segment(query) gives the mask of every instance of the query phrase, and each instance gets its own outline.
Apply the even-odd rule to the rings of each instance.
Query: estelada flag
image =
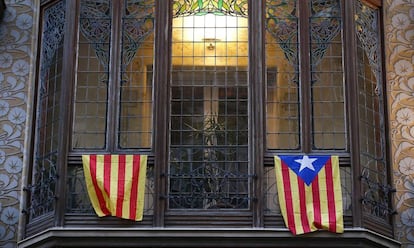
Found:
[[[291,232],[296,235],[311,232],[320,229],[338,233],[343,233],[343,212],[339,165],[339,161],[337,156],[278,155],[274,157],[276,178],[280,208],[286,225]]]
[[[141,221],[143,217],[144,199],[146,175],[147,155],[120,155],[104,154],[102,155],[91,154],[82,156],[83,166],[86,184],[89,197],[96,214],[100,217],[108,215],[130,220]]]

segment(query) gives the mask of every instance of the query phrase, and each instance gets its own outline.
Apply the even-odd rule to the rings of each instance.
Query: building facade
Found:
[[[158,247],[162,246],[189,247],[233,246],[256,247],[299,247],[313,243],[317,247],[409,247],[414,246],[413,230],[412,179],[414,164],[413,140],[414,106],[412,99],[414,88],[414,2],[401,0],[387,1],[124,1],[53,1],[5,0],[6,6],[0,28],[0,179],[0,246],[5,247],[36,247],[125,246]],[[340,158],[345,230],[343,234],[320,232],[294,237],[285,228],[278,205],[273,166],[273,155],[286,154],[335,154]],[[98,219],[91,208],[84,185],[80,156],[85,153],[140,153],[149,155],[143,222],[136,223],[108,217]]]

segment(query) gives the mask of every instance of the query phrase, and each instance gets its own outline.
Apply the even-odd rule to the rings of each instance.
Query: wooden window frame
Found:
[[[73,164],[79,165],[81,151],[70,151],[70,136],[63,135],[58,148],[61,155],[58,160],[58,172],[60,177],[56,193],[57,197],[56,210],[46,226],[54,226],[79,227],[87,222],[89,226],[144,227],[180,227],[185,226],[216,227],[280,227],[284,225],[281,216],[264,216],[264,181],[263,177],[266,166],[273,166],[273,157],[277,152],[266,149],[265,142],[265,86],[266,69],[265,62],[264,27],[265,1],[249,0],[249,36],[249,92],[249,161],[252,165],[253,182],[250,193],[253,198],[249,212],[238,211],[223,213],[211,212],[214,216],[173,212],[167,210],[167,201],[168,185],[167,180],[169,135],[168,124],[170,115],[169,111],[170,87],[167,87],[171,80],[170,70],[171,62],[172,12],[172,1],[156,0],[155,13],[156,20],[155,25],[153,90],[154,97],[153,106],[153,141],[151,151],[146,151],[149,155],[149,166],[154,166],[154,215],[140,223],[132,223],[111,218],[102,219],[92,216],[81,216],[66,213],[66,180],[69,166]],[[353,204],[352,215],[345,219],[346,225],[354,227],[363,226],[360,198],[360,167],[357,155],[359,151],[358,142],[358,115],[353,111],[358,94],[356,86],[352,84],[346,84],[346,112],[350,120],[348,132],[349,150],[339,154],[341,166],[352,166],[353,184]],[[75,78],[74,74],[76,57],[72,50],[77,39],[76,34],[77,12],[79,1],[67,1],[67,22],[64,52],[64,70],[62,75],[65,95],[61,99],[62,106],[60,131],[67,132],[72,122],[72,102]],[[346,82],[354,82],[356,71],[353,55],[356,51],[353,10],[353,1],[341,0],[343,16],[344,34],[344,73]],[[300,36],[300,58],[307,58],[300,64],[301,80],[310,82],[309,36]],[[314,152],[311,148],[311,118],[304,118],[301,129],[303,153]],[[40,232],[45,226],[38,223],[29,223],[26,227],[26,236]],[[309,85],[302,84],[303,102],[310,102]],[[301,104],[301,113],[310,117],[311,110],[308,104]],[[120,44],[111,46],[112,54],[120,54]],[[305,21],[300,27],[300,33],[309,30],[309,23]],[[365,0],[370,4],[381,5],[381,0]],[[112,34],[112,41],[121,42],[118,34]],[[117,65],[112,64],[113,75],[120,70]],[[112,128],[107,134],[115,138],[116,130]],[[306,8],[300,8],[301,15],[307,16]],[[111,116],[109,125],[114,126],[115,117]],[[392,236],[388,227],[382,233]],[[117,151],[113,145],[108,147],[108,151]],[[109,99],[118,99],[113,91]],[[108,144],[116,144],[108,139]],[[113,18],[121,19],[116,14]]]

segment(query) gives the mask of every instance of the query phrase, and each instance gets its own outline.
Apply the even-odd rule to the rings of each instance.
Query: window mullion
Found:
[[[108,151],[112,151],[117,150],[118,134],[117,132],[119,124],[118,122],[119,110],[119,97],[120,93],[119,91],[121,82],[120,81],[121,48],[122,32],[122,14],[124,6],[124,1],[117,0],[112,2],[112,23],[111,36],[110,59],[109,69],[108,96],[107,106],[108,112],[107,133],[106,131],[107,139],[107,147]]]
[[[258,166],[264,164],[264,138],[258,139],[254,137],[265,137],[264,126],[264,118],[265,104],[264,100],[265,84],[265,73],[264,34],[264,10],[264,1],[250,1],[249,5],[249,81],[250,92],[249,99],[250,115],[249,128],[250,126],[249,159],[254,175],[263,175],[263,166]],[[263,227],[263,194],[263,183],[257,179],[262,177],[254,177],[256,178],[253,182],[253,198],[258,200],[253,202],[253,226],[258,227]]]
[[[356,48],[354,16],[355,15],[354,6],[354,2],[344,0],[344,12],[345,10],[344,31],[345,49],[346,52],[345,57],[345,62],[346,68],[345,72],[346,82],[356,82],[354,83],[348,83],[346,91],[348,100],[347,102],[349,126],[350,147],[353,178],[360,178],[360,166],[358,153],[360,149],[358,131],[358,120],[359,116],[358,103],[358,87],[356,83],[357,81],[357,64],[355,60]],[[360,180],[353,180],[353,206],[352,211],[353,221],[353,225],[358,227],[362,225],[361,203],[359,200],[361,192],[361,185]]]
[[[64,31],[65,33],[63,58],[64,58],[62,66],[62,84],[60,104],[61,104],[60,115],[61,121],[59,126],[60,134],[64,133],[70,129],[70,118],[68,114],[72,112],[70,101],[71,101],[73,91],[72,87],[75,77],[73,73],[74,69],[74,62],[73,51],[71,50],[72,46],[76,41],[76,35],[69,30],[74,30],[75,17],[76,11],[67,11],[66,21],[67,24]],[[57,171],[58,177],[63,179],[58,180],[56,192],[56,196],[58,200],[56,204],[55,226],[63,226],[66,200],[66,196],[65,192],[66,188],[66,181],[67,171],[67,156],[69,148],[69,140],[67,135],[63,135],[58,146],[57,167],[58,165]],[[66,8],[74,10],[78,8],[76,1],[66,1]]]
[[[168,149],[168,130],[169,102],[169,89],[170,77],[169,70],[171,59],[171,32],[172,18],[171,1],[156,1],[155,20],[155,37],[154,82],[154,95],[157,96],[154,100],[154,121],[155,125],[154,132],[154,164],[156,165],[154,169],[155,181],[154,212],[154,226],[159,227],[164,226],[164,212],[166,208],[167,181]]]
[[[300,119],[301,123],[300,127],[301,139],[301,146],[303,152],[308,153],[312,150],[312,146],[311,115],[312,106],[311,105],[311,91],[310,48],[310,28],[309,1],[306,1],[306,3],[301,2],[301,4],[298,4],[299,12],[299,49],[300,87],[299,92],[300,90]]]

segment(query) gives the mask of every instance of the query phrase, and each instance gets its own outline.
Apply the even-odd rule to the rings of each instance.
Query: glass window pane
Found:
[[[41,27],[41,43],[39,85],[37,100],[36,133],[34,149],[35,154],[34,159],[32,185],[30,197],[29,216],[30,220],[54,210],[55,202],[54,203],[57,174],[57,169],[58,147],[61,134],[59,129],[61,117],[61,106],[60,101],[62,93],[62,73],[64,36],[65,26],[65,1],[59,1],[54,4],[44,9],[42,14]]]
[[[172,60],[171,110],[170,123],[171,132],[170,139],[169,192],[169,209],[189,209],[248,208],[249,204],[248,149],[248,79],[247,8],[245,1],[227,1],[233,5],[232,12],[224,4],[221,8],[208,0],[199,6],[200,1],[191,1],[198,8],[186,9],[185,1],[174,1]]]
[[[119,140],[119,148],[150,148],[152,139],[152,92],[154,39],[154,1],[139,1],[125,0],[125,7],[122,19],[122,53],[120,97]]]
[[[106,129],[108,99],[109,69],[110,44],[111,40],[111,0],[96,0],[94,1],[82,0],[80,5],[79,32],[77,67],[77,78],[75,96],[72,143],[73,148],[94,148],[105,149]]]
[[[269,149],[299,149],[300,145],[299,122],[299,73],[298,50],[298,24],[297,1],[266,0],[266,64],[267,76],[266,81],[267,85],[266,106],[266,147]]]
[[[390,193],[391,189],[388,185],[387,167],[386,158],[386,136],[384,124],[385,122],[384,118],[385,114],[384,105],[384,92],[382,84],[382,80],[379,31],[379,10],[372,8],[357,0],[356,8],[357,12],[355,16],[357,40],[357,49],[359,106],[358,107],[359,119],[360,163],[362,167],[362,186],[364,191],[363,208],[363,212],[384,220],[390,223],[392,209],[389,208],[391,201]]]
[[[345,113],[343,59],[342,53],[343,49],[342,34],[341,8],[339,0],[332,0],[326,1],[312,0],[310,3],[310,24],[311,56],[311,71],[312,117],[313,149],[346,149],[347,145],[346,122]]]

